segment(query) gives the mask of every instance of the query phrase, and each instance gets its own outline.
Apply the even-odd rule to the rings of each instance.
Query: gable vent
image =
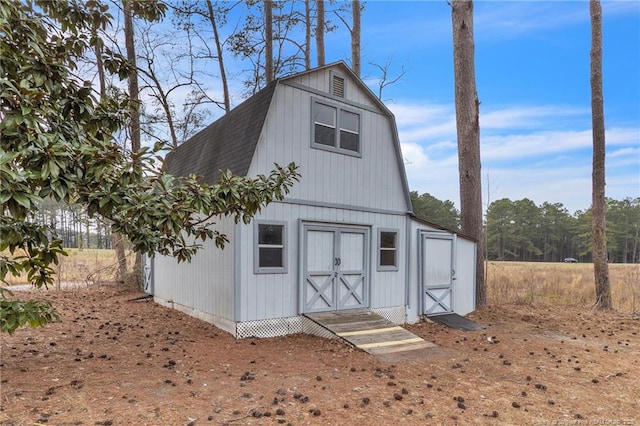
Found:
[[[339,97],[344,98],[345,92],[345,81],[342,77],[334,75],[333,77],[332,75],[332,94],[335,96]]]

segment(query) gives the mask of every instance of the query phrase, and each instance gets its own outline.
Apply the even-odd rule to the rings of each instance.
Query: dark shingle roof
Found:
[[[241,104],[182,144],[166,157],[167,172],[175,176],[185,176],[193,173],[202,177],[202,182],[211,184],[219,178],[221,170],[229,169],[235,175],[243,176],[247,174],[271,101],[278,81],[274,81]]]

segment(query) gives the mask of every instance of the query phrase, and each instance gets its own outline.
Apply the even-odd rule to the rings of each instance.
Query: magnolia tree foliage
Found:
[[[282,199],[298,176],[295,165],[279,166],[269,175],[255,178],[239,177],[226,173],[213,185],[200,184],[195,175],[178,178],[162,172],[161,145],[131,153],[114,142],[114,135],[124,128],[131,106],[128,99],[106,97],[99,99],[91,85],[77,74],[77,61],[85,52],[102,42],[93,29],[108,27],[111,19],[107,8],[98,1],[74,2],[47,0],[21,2],[0,2],[0,279],[4,284],[8,274],[17,275],[25,271],[31,284],[39,288],[53,283],[54,266],[65,252],[52,227],[35,224],[33,220],[41,200],[51,197],[58,201],[84,205],[90,215],[99,215],[110,220],[113,231],[126,235],[137,252],[170,255],[187,262],[205,240],[212,239],[221,249],[228,238],[211,227],[219,216],[230,216],[246,223],[265,205],[274,199]],[[24,324],[38,326],[57,319],[57,315],[49,302],[21,301],[0,286],[0,330],[11,333]],[[126,59],[104,48],[104,62],[108,72],[126,78],[128,71]],[[145,1],[134,3],[134,10],[139,18],[154,19],[162,16],[163,4]]]

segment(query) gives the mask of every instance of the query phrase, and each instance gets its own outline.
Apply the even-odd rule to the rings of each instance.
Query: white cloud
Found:
[[[426,192],[441,200],[450,200],[459,206],[459,190],[458,179],[457,156],[452,156],[445,159],[437,161],[431,161],[425,164],[411,163],[405,165],[408,177],[410,189],[417,192],[422,193]]]
[[[402,102],[398,102],[387,106],[394,114],[399,127],[404,126],[413,126],[423,124],[427,122],[431,123],[439,121],[445,118],[450,118],[453,112],[453,105],[429,104],[412,103]]]
[[[571,131],[543,132],[528,134],[517,134],[517,129],[513,129],[514,133],[508,135],[494,136],[486,136],[481,138],[482,154],[483,160],[500,160],[509,159],[513,160],[565,152],[578,149],[587,148],[591,146],[591,131]]]
[[[591,170],[589,166],[579,166],[575,167],[567,166],[565,167],[538,167],[502,168],[488,169],[483,178],[489,180],[485,184],[489,189],[492,201],[502,198],[507,198],[514,200],[529,198],[538,205],[544,202],[561,203],[572,212],[579,209],[585,209],[589,207],[591,199]],[[485,189],[485,203],[487,198]]]
[[[411,142],[415,143],[426,139],[443,138],[449,138],[456,133],[454,109],[452,105],[403,103],[402,102],[388,106],[395,115],[399,131],[400,140],[407,143]]]
[[[481,147],[484,201],[502,198],[516,199],[531,198],[537,205],[546,202],[560,202],[571,211],[588,208],[591,202],[591,156],[592,138],[591,129],[584,126],[584,120],[578,120],[579,126],[569,118],[586,116],[586,124],[590,125],[590,113],[581,108],[551,105],[533,106],[519,105],[512,107],[505,107],[481,114]],[[427,192],[442,200],[449,199],[459,205],[456,131],[452,105],[400,103],[391,106],[397,120],[410,188],[421,193]],[[618,199],[640,196],[640,127],[615,127],[607,129],[607,196]]]
[[[549,132],[545,131],[534,132],[529,134],[518,134],[517,126],[514,126],[512,133],[507,135],[489,135],[481,138],[483,160],[520,159],[531,157],[537,157],[586,149],[591,150],[592,146],[592,129],[556,131]],[[640,145],[640,140],[637,129],[623,128],[615,128],[606,130],[606,143],[609,148],[617,146]]]
[[[501,40],[526,36],[546,37],[549,31],[559,28],[563,29],[575,25],[588,25],[590,18],[588,1],[488,1],[476,3],[474,22],[476,40],[481,39]],[[640,3],[634,0],[624,0],[620,1],[604,1],[602,5],[603,15],[607,18],[633,14],[637,15],[640,11]]]
[[[427,155],[423,146],[417,144],[411,143],[401,144],[401,149],[404,163],[406,168],[421,168],[425,166],[429,163],[429,159]]]
[[[635,145],[636,147],[640,147],[640,127],[631,128],[616,127],[612,128],[607,128],[605,136],[607,146],[630,145]]]
[[[610,158],[617,158],[630,161],[628,162],[636,163],[636,164],[640,163],[640,147],[633,147],[629,148],[624,148],[615,150],[611,152],[606,155]]]
[[[589,20],[589,11],[587,2],[545,2],[513,1],[511,2],[482,2],[478,3],[474,20],[477,35],[482,38],[497,38],[501,39],[521,36],[532,33],[540,34],[540,30],[564,27]]]
[[[544,123],[548,124],[550,117],[558,118],[563,117],[583,116],[590,113],[589,109],[568,107],[550,106],[513,106],[492,111],[484,112],[481,109],[480,116],[480,124],[483,129],[505,129],[517,127],[524,127],[539,126]]]
[[[603,15],[605,16],[637,14],[640,13],[640,3],[635,0],[619,0],[615,1],[602,1]]]

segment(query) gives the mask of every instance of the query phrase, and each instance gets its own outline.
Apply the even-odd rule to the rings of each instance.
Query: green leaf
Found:
[[[254,179],[234,176],[228,169],[216,185],[200,185],[196,176],[172,177],[153,164],[165,148],[161,144],[132,153],[114,143],[129,123],[131,100],[121,92],[109,92],[97,102],[93,98],[92,87],[76,79],[77,59],[86,53],[93,53],[92,46],[104,46],[107,78],[130,75],[131,69],[124,57],[108,49],[96,29],[109,27],[112,18],[100,3],[36,0],[0,2],[0,13],[3,41],[0,45],[3,69],[0,98],[2,105],[0,167],[0,248],[8,250],[12,258],[0,257],[0,278],[23,272],[34,286],[47,286],[53,282],[54,272],[52,267],[64,253],[57,240],[49,241],[49,235],[55,235],[55,226],[39,225],[31,222],[41,217],[41,196],[76,204],[91,216],[99,214],[111,224],[112,230],[122,233],[131,241],[134,250],[175,256],[178,260],[189,260],[207,238],[215,238],[216,245],[223,247],[226,237],[208,230],[213,218],[224,215],[248,222],[260,208],[286,193],[297,178],[295,168],[276,169],[272,174]],[[0,295],[0,328],[10,333],[22,325],[40,326],[56,318],[47,305],[6,299]],[[134,2],[138,15],[153,19],[162,16],[167,7],[161,2]]]
[[[19,192],[17,192],[12,194],[12,198],[19,204],[27,209],[31,208],[31,202],[28,194]]]

